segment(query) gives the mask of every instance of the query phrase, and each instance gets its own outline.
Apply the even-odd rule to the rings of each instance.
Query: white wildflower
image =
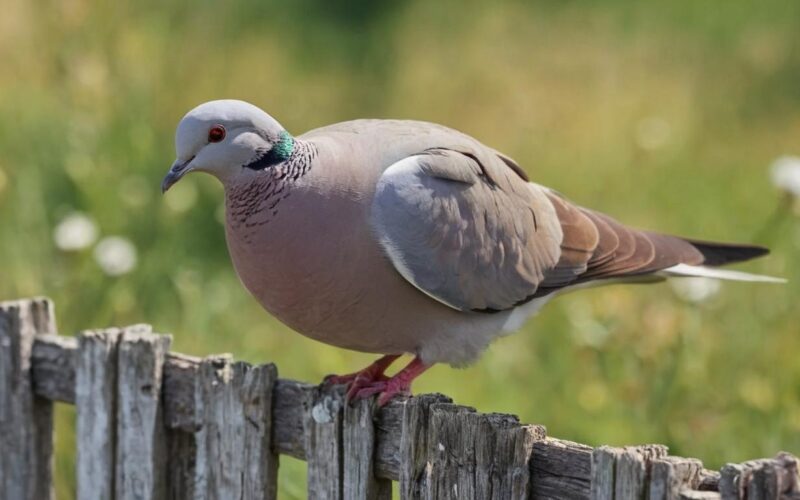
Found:
[[[776,159],[771,166],[771,176],[773,184],[778,188],[796,198],[800,198],[800,157],[794,156],[783,156]]]
[[[53,234],[53,238],[57,247],[63,251],[77,251],[91,246],[97,238],[97,227],[93,220],[84,214],[75,212],[62,219],[60,223],[55,227]]]
[[[137,254],[135,246],[126,238],[115,236],[110,236],[102,239],[95,248],[94,253],[95,260],[101,268],[107,275],[114,276],[119,276],[127,273],[133,270],[137,263]]]
[[[637,144],[641,149],[650,151],[658,149],[666,145],[670,138],[671,134],[671,129],[670,125],[664,118],[657,116],[653,116],[642,119],[637,125],[635,138]]]
[[[669,282],[673,290],[678,297],[687,302],[698,303],[704,302],[711,299],[719,293],[721,286],[719,280],[701,277],[689,277],[685,278],[678,278],[670,279]]]

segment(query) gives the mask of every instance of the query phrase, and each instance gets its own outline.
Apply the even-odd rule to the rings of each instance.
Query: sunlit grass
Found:
[[[154,3],[104,4],[90,0],[51,3],[6,0],[0,22],[0,236],[0,298],[46,294],[55,299],[61,332],[146,321],[175,336],[173,349],[197,355],[228,351],[251,362],[276,361],[282,376],[316,382],[326,373],[352,371],[373,357],[334,349],[301,337],[268,316],[243,290],[229,265],[219,215],[222,192],[213,179],[188,177],[167,200],[159,196],[159,181],[173,159],[172,132],[181,115],[201,101],[223,97],[245,98],[263,107],[295,133],[335,121],[361,117],[415,118],[440,122],[472,134],[517,159],[537,182],[552,186],[578,202],[605,211],[633,225],[711,239],[755,241],[773,247],[774,255],[744,268],[788,277],[788,286],[729,284],[707,303],[685,304],[665,285],[594,290],[559,298],[519,333],[496,342],[481,361],[461,372],[441,365],[419,380],[417,391],[439,391],[484,411],[506,411],[547,426],[551,435],[596,444],[667,443],[674,453],[701,457],[708,466],[773,454],[780,448],[800,453],[800,309],[800,219],[776,210],[780,198],[769,182],[767,167],[779,155],[800,153],[800,3],[770,0],[754,5],[742,0],[720,6],[684,0],[657,5],[626,1],[585,4],[465,4],[461,2],[357,3],[347,11],[324,2]],[[53,228],[75,211],[88,215],[98,227],[98,237],[123,236],[137,248],[137,268],[117,278],[104,274],[94,257],[94,244],[75,252],[56,249]],[[59,497],[70,498],[74,487],[74,411],[59,409],[56,468]],[[282,497],[303,498],[303,464],[286,459],[282,473]]]

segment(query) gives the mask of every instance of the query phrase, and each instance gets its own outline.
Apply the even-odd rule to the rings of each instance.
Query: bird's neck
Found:
[[[310,171],[317,153],[316,147],[310,142],[292,138],[291,152],[285,160],[260,170],[250,171],[250,175],[241,175],[225,185],[226,197],[227,221],[234,226],[243,225],[251,225],[257,221],[260,225],[277,215],[280,203],[291,193],[294,184]]]
[[[282,130],[279,134],[279,138],[269,150],[261,154],[252,161],[243,166],[246,168],[255,171],[262,171],[283,163],[289,160],[294,153],[296,140],[286,130]]]

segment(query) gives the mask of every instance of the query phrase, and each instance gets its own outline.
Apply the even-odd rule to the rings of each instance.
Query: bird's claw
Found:
[[[345,385],[349,384],[355,380],[359,374],[359,372],[355,372],[357,373],[353,373],[342,375],[329,374],[323,378],[322,384],[327,386],[332,385]]]
[[[379,407],[385,406],[388,402],[396,396],[411,396],[410,384],[394,379],[387,379],[385,380],[377,381],[357,387],[353,384],[347,394],[347,401],[351,402],[356,400],[369,398],[377,394],[379,395],[377,402]]]
[[[409,365],[392,377],[387,377],[384,372],[391,362],[396,359],[399,355],[387,355],[361,371],[341,376],[333,375],[326,376],[322,383],[327,385],[344,384],[348,389],[346,396],[348,402],[360,399],[364,399],[379,394],[377,406],[384,406],[396,395],[411,396],[411,384],[418,375],[428,369],[430,365],[424,364],[419,358],[415,358]]]

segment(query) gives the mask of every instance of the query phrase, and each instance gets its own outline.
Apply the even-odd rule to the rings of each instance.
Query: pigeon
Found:
[[[531,181],[517,161],[463,133],[441,125],[420,121],[363,119],[328,125],[295,137],[259,107],[239,100],[217,100],[198,105],[182,118],[176,130],[176,159],[162,182],[163,193],[189,172],[207,172],[221,181],[225,194],[225,235],[232,263],[243,285],[268,312],[294,330],[310,338],[341,348],[383,355],[374,364],[352,374],[327,377],[328,383],[347,384],[349,400],[377,396],[381,406],[396,395],[409,395],[412,381],[437,362],[457,367],[473,363],[495,338],[514,332],[549,300],[568,291],[612,283],[641,283],[686,276],[749,281],[779,281],[775,278],[716,268],[769,253],[761,246],[701,241],[631,228],[604,214],[573,203],[558,192]],[[413,354],[413,361],[389,378],[384,372],[403,354]]]

